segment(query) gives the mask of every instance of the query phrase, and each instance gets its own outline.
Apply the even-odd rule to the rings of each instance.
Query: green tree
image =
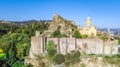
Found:
[[[49,56],[52,57],[57,53],[56,48],[55,50],[55,46],[53,42],[54,41],[49,41],[47,45],[46,44],[46,49]]]
[[[15,62],[17,58],[16,59],[15,49],[14,51],[12,47],[11,49],[8,50],[8,55],[7,60],[8,58],[7,62],[10,66],[11,65]]]
[[[86,34],[81,36],[83,37],[81,38],[88,38],[88,35]]]
[[[41,22],[38,23],[37,21],[36,23],[32,23],[23,25],[16,24],[18,25],[12,25],[8,24],[10,25],[3,24],[1,25],[0,23],[0,48],[1,48],[5,51],[3,52],[5,53],[0,55],[2,56],[6,54],[6,60],[2,61],[0,59],[0,64],[3,66],[8,67],[10,66],[17,61],[21,60],[22,62],[25,60],[23,60],[25,56],[28,56],[30,47],[30,42],[31,36],[32,36],[34,35],[36,30],[41,30],[39,31],[43,32],[48,29],[49,23]]]
[[[78,51],[74,53],[73,56],[75,60],[79,59],[80,55],[80,52]]]
[[[55,50],[49,50],[48,53],[49,57],[51,58],[58,52]]]
[[[6,55],[3,51],[3,49],[0,49],[0,60],[2,60],[6,59]]]
[[[47,51],[51,50],[55,50],[55,46],[53,41],[48,41],[48,43],[46,45],[46,49]]]
[[[14,33],[10,32],[7,34],[3,35],[1,39],[0,40],[0,44],[1,42],[0,49],[1,47],[4,51],[6,55],[7,61],[6,61],[8,65],[11,65],[15,62],[19,60],[23,60],[23,57],[27,56],[29,51],[30,39],[28,35],[24,32],[25,33],[20,32],[22,33]]]
[[[57,29],[57,30],[53,32],[52,37],[61,37],[62,36],[61,32]]]
[[[60,64],[64,62],[65,62],[65,60],[64,55],[60,54],[56,54],[53,58],[53,60],[56,64]]]
[[[78,32],[80,31],[74,30],[73,33],[73,37],[78,38],[82,38],[82,35]]]
[[[18,61],[14,63],[13,62],[12,67],[27,67],[27,65],[24,65],[26,64],[19,62],[21,61]]]

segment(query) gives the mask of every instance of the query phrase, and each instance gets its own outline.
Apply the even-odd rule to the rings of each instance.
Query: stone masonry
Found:
[[[36,36],[32,37],[31,38],[31,46],[29,54],[30,58],[35,58],[35,55],[39,55],[39,54],[44,52],[44,40],[42,36],[41,36],[39,31],[36,31]]]
[[[53,41],[55,46],[56,46],[57,52],[60,53],[64,54],[69,53],[72,51],[77,50],[81,50],[88,54],[116,54],[118,53],[118,49],[117,45],[118,47],[118,42],[117,40],[111,41],[104,41],[100,39],[81,39],[71,38],[73,37],[69,38],[45,38],[42,36],[37,34],[40,32],[36,32],[36,36],[32,37],[31,40],[30,56],[32,58],[34,57],[34,53],[36,55],[38,55],[45,52],[45,44],[49,42],[47,41]]]

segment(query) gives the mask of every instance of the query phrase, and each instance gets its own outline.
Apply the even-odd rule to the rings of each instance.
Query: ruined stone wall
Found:
[[[118,52],[118,40],[113,40],[115,41],[105,41],[104,44],[104,54],[117,54]]]
[[[65,54],[67,53],[67,38],[61,38],[59,39],[60,51],[59,49],[60,53]]]
[[[49,41],[53,41],[57,47],[57,49],[60,53],[65,54],[68,52],[68,53],[74,50],[79,50],[80,49],[84,51],[89,54],[92,53],[98,54],[102,54],[103,52],[103,41],[102,40],[88,39],[83,39],[69,38],[47,38],[47,43]]]
[[[76,42],[77,46],[77,48],[82,50],[89,54],[91,53],[98,54],[102,54],[103,52],[103,41],[102,40],[88,39],[78,39],[76,40],[77,44]]]
[[[76,39],[74,38],[67,38],[67,44],[65,44],[69,46],[68,47],[67,51],[68,53],[74,50],[76,50]]]
[[[59,53],[66,54],[68,52],[72,52],[70,51],[75,50],[76,46],[74,45],[76,45],[75,40],[75,38],[47,38],[47,43],[49,41],[53,41],[55,45],[56,46],[58,46],[56,48]]]
[[[58,53],[60,53],[64,54],[69,53],[74,50],[81,50],[87,53],[88,54],[93,54],[91,53],[96,54],[117,54],[118,50],[117,44],[118,46],[118,42],[117,40],[113,41],[107,41],[103,42],[105,41],[98,39],[81,39],[71,38],[73,37],[69,38],[46,38],[46,42],[44,37],[36,36],[34,37],[32,37],[31,40],[31,42],[30,55],[32,58],[33,54],[33,53],[37,55],[44,52],[45,47],[45,43],[46,45],[49,41],[53,41],[56,47]]]
[[[116,41],[112,41],[104,42],[103,40],[97,39],[83,39],[69,38],[47,38],[47,41],[53,41],[57,47],[57,51],[63,54],[66,54],[68,51],[68,53],[74,50],[81,50],[87,53],[88,54],[92,54],[90,53],[97,54],[117,54],[117,48],[118,50],[117,45],[118,42]]]

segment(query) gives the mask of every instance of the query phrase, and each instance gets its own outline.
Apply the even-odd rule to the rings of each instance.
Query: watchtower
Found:
[[[44,53],[45,44],[44,43],[44,37],[43,37],[41,33],[40,35],[40,31],[36,31],[36,35],[32,37],[31,38],[31,43],[30,54],[29,52],[30,56],[29,54],[30,58],[35,58],[35,56],[37,56],[43,53]]]

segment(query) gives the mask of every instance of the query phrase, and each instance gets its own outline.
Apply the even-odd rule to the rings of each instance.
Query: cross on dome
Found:
[[[87,20],[90,20],[90,17],[87,17]]]

